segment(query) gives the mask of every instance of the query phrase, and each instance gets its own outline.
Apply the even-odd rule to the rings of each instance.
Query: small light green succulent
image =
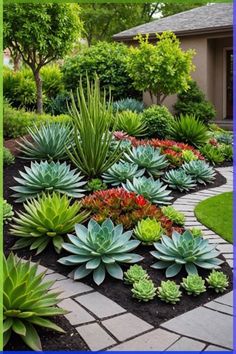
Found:
[[[206,280],[209,285],[209,288],[213,288],[217,293],[223,293],[229,285],[228,278],[222,271],[217,271],[213,270],[210,274]]]
[[[191,189],[195,188],[196,184],[195,182],[190,175],[187,175],[183,169],[176,169],[178,170],[173,169],[167,172],[166,172],[165,176],[162,180],[168,184],[170,188],[174,189],[178,189],[181,192],[185,191],[189,191]]]
[[[177,210],[172,206],[163,206],[161,209],[162,213],[169,219],[174,223],[180,226],[183,226],[185,222],[185,217],[183,213]]]
[[[159,298],[167,303],[175,304],[179,301],[182,294],[180,290],[179,291],[180,286],[178,285],[173,281],[167,280],[168,281],[163,281],[162,280],[160,288],[159,286],[157,292]]]
[[[102,176],[105,183],[108,183],[114,186],[116,186],[127,180],[129,180],[133,178],[134,177],[140,177],[144,174],[145,170],[144,169],[140,170],[138,170],[139,166],[133,163],[123,162],[119,162],[110,167],[110,169],[105,173]]]
[[[160,222],[153,218],[149,218],[139,221],[138,223],[134,230],[135,237],[140,240],[143,244],[152,245],[152,244],[160,239],[163,232],[164,231],[162,227]]]
[[[11,221],[13,216],[14,216],[13,208],[11,204],[10,204],[5,200],[3,200],[3,220],[6,225],[9,221]]]
[[[98,178],[94,178],[94,179],[89,180],[86,186],[86,189],[90,191],[95,191],[107,189],[107,187],[105,183],[104,184],[102,180]]]
[[[130,268],[125,272],[124,273],[124,282],[127,284],[132,284],[139,281],[139,280],[144,279],[149,279],[149,277],[147,271],[142,268],[142,266],[136,264],[132,266],[130,266]]]
[[[131,290],[133,294],[133,297],[139,300],[140,301],[149,302],[147,301],[153,300],[156,295],[156,290],[157,290],[152,281],[152,280],[145,279],[141,279],[133,284],[133,288]]]
[[[191,274],[193,275],[188,275],[187,278],[183,278],[182,281],[181,286],[186,290],[188,295],[192,295],[196,296],[206,291],[205,282],[205,280],[200,276],[196,274]]]
[[[196,237],[202,237],[203,235],[203,234],[202,230],[196,227],[192,227],[194,228],[189,229],[193,236]]]
[[[189,150],[183,150],[182,153],[182,157],[185,162],[189,162],[195,160],[199,159],[198,158],[194,153],[193,151]]]

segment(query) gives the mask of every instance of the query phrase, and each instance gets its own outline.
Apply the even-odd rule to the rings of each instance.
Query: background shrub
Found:
[[[101,91],[105,88],[111,87],[112,92],[112,96],[115,100],[127,97],[138,97],[141,95],[132,87],[132,81],[129,76],[126,69],[126,60],[128,56],[129,49],[126,45],[119,43],[98,42],[97,44],[87,48],[76,56],[72,58],[68,58],[62,68],[65,85],[66,89],[75,91],[79,84],[81,75],[85,79],[84,84],[86,88],[86,74],[88,74],[89,80],[94,79],[95,73],[99,76]]]
[[[3,148],[3,165],[6,166],[14,163],[15,159],[14,155],[11,152],[8,148],[4,147]]]
[[[195,81],[192,81],[189,83],[190,87],[186,92],[182,92],[178,97],[177,101],[174,107],[177,115],[183,114],[186,115],[193,115],[201,121],[207,123],[215,118],[216,113],[215,109],[212,103],[206,100],[204,93],[200,89]]]
[[[143,120],[147,127],[147,135],[150,137],[162,139],[166,138],[170,133],[171,123],[172,125],[173,119],[174,120],[172,115],[165,106],[153,105],[152,106],[145,110],[144,109],[143,116]]]

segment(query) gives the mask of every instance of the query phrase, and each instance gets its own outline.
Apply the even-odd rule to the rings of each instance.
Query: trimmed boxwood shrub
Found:
[[[147,135],[152,138],[155,138],[164,139],[169,136],[171,127],[171,125],[174,119],[172,115],[167,108],[168,107],[156,105],[151,105],[148,109],[144,110],[143,115],[143,120],[145,123],[147,127]]]

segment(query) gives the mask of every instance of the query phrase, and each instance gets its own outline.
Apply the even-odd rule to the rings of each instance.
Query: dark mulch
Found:
[[[127,310],[148,322],[156,327],[166,320],[170,319],[210,301],[219,296],[214,291],[210,290],[198,297],[192,297],[184,294],[179,304],[174,306],[166,304],[157,299],[147,303],[140,303],[132,298],[129,286],[122,284],[124,283],[108,277],[101,286],[97,287],[93,282],[90,276],[82,280],[93,287],[98,291],[118,303]],[[59,257],[54,251],[51,246],[42,254],[38,256],[33,256],[33,252],[26,250],[16,251],[20,257],[27,258],[31,256],[33,261],[40,261],[41,264],[62,274],[66,275],[72,270],[57,263],[57,259],[67,254],[65,251]],[[22,208],[22,204],[15,204],[10,196],[13,193],[9,191],[9,187],[16,184],[12,178],[18,174],[18,170],[22,170],[26,162],[17,158],[15,164],[4,169],[4,197],[14,205],[15,211]],[[147,269],[150,276],[158,287],[161,281],[166,279],[163,271],[158,271],[149,267],[156,260],[151,256],[149,252],[153,247],[141,247],[134,251],[144,256],[144,260],[140,264]],[[8,234],[9,225],[5,225],[4,232],[5,253],[8,254],[10,248],[16,240]],[[228,276],[230,280],[230,284],[228,291],[232,290],[232,272],[227,263],[223,263],[222,269]],[[210,187],[211,188],[224,184],[226,181],[224,177],[217,173],[215,182]],[[186,275],[183,271],[180,275],[174,278],[177,282],[181,281],[182,277]],[[206,277],[208,272],[203,270],[199,274]],[[176,193],[174,195],[175,199],[185,194]],[[208,188],[209,184],[207,187],[202,186],[197,190]],[[70,340],[70,335],[67,339]],[[58,336],[53,339],[59,338]]]

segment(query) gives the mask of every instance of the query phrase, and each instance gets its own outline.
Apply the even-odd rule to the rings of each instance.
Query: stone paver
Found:
[[[132,314],[128,313],[120,316],[117,316],[110,319],[108,319],[102,322],[102,323],[119,341],[123,341],[130,338],[142,333],[153,328],[154,327]]]
[[[70,297],[93,290],[94,289],[81,282],[74,281],[70,279],[68,279],[64,280],[56,281],[52,288],[58,291],[60,291],[63,293],[58,297],[61,298],[61,299]]]
[[[60,280],[67,279],[66,277],[58,273],[53,273],[49,274],[46,274],[45,278],[44,276],[44,281],[55,281]]]
[[[167,349],[167,351],[202,351],[206,346],[206,344],[186,337],[181,337],[181,338]]]
[[[90,322],[95,321],[95,318],[91,316],[88,312],[72,299],[64,299],[57,305],[60,307],[68,311],[70,311],[71,312],[65,315],[65,316],[69,321],[72,325],[78,325]]]
[[[216,247],[223,253],[233,253],[233,245],[229,244],[223,244]]]
[[[92,351],[96,351],[104,349],[115,344],[116,344],[116,342],[99,324],[95,323],[77,327],[76,328],[78,332],[87,344]]]
[[[230,351],[230,350],[220,347],[212,345],[208,346],[204,351]]]
[[[215,301],[229,306],[233,306],[233,291],[232,291],[228,293],[220,297],[219,297],[213,301]]]
[[[103,318],[119,314],[127,311],[113,301],[101,294],[97,292],[92,293],[76,297],[75,301],[76,300],[99,318]]]
[[[217,345],[226,347],[231,349],[233,345],[233,338],[232,334],[233,324],[233,317],[228,315],[217,312],[203,307],[199,307],[168,321],[160,326],[164,328],[178,333],[184,335],[197,339],[211,343]]]
[[[152,331],[142,335],[138,337],[121,344],[110,349],[110,351],[143,351],[141,350],[150,351],[163,351],[167,349],[170,345],[177,341],[180,337],[177,335],[168,331],[159,328]]]
[[[204,305],[205,307],[210,308],[217,311],[229,314],[229,315],[233,315],[233,308],[227,305],[225,305],[220,303],[214,302],[216,301],[212,301]]]

